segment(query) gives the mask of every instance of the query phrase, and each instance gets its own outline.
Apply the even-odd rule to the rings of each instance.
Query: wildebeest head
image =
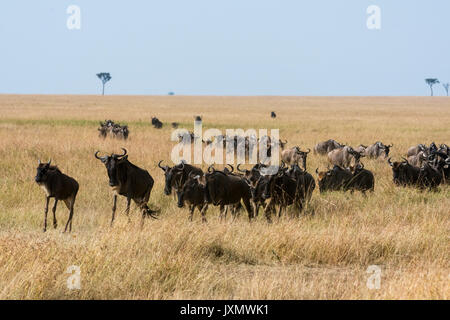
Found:
[[[271,118],[276,118],[276,114],[273,110],[271,113]]]
[[[385,154],[384,157],[387,158],[389,156],[390,148],[393,147],[393,144],[387,145],[381,144],[382,146],[382,148]]]
[[[120,149],[122,149],[124,153],[120,155],[118,154],[114,154],[114,153],[109,156],[105,156],[99,157],[98,155],[99,151],[95,152],[95,157],[101,161],[105,166],[106,167],[109,179],[109,186],[111,187],[115,187],[119,186],[119,176],[118,169],[119,165],[126,162],[128,158],[127,151],[126,149],[122,148]]]
[[[301,151],[301,149],[297,146],[294,148],[296,149],[296,153],[301,157],[304,170],[306,171],[306,167],[307,157],[308,155],[311,151],[312,150],[308,148],[308,151]]]
[[[36,174],[35,181],[38,183],[44,183],[47,179],[47,174],[50,169],[51,159],[50,159],[48,163],[41,163],[41,161],[39,159],[38,162],[37,172]]]
[[[163,160],[162,160],[158,163],[158,167],[162,169],[164,171],[165,179],[165,184],[164,191],[165,195],[170,195],[172,190],[172,186],[176,185],[176,182],[181,180],[183,175],[184,165],[184,161],[177,165],[172,167],[166,166],[161,166],[161,164]]]

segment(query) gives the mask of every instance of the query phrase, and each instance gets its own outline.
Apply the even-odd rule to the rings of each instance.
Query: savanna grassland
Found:
[[[310,204],[298,220],[284,217],[269,226],[261,214],[250,224],[244,212],[235,220],[219,221],[217,207],[207,211],[208,223],[202,223],[197,211],[192,222],[188,222],[188,210],[178,208],[173,197],[163,195],[163,173],[156,165],[160,159],[169,160],[172,146],[170,121],[179,122],[181,127],[193,130],[194,115],[203,115],[203,128],[279,128],[281,139],[288,139],[288,148],[295,145],[312,149],[315,143],[331,138],[355,146],[381,141],[395,144],[391,151],[394,160],[403,156],[409,146],[419,143],[450,143],[450,100],[443,98],[361,98],[257,97],[35,96],[1,95],[0,104],[0,299],[448,299],[450,295],[450,186],[441,186],[437,193],[393,186],[391,168],[384,161],[363,159],[364,166],[375,173],[375,192],[366,198],[359,194],[333,192],[321,196],[316,188]],[[95,151],[120,152],[120,147],[127,148],[130,162],[148,170],[155,180],[149,207],[162,209],[158,220],[146,220],[142,228],[139,212],[133,203],[130,223],[124,213],[126,199],[119,198],[115,225],[110,227],[112,197],[104,165],[93,157]],[[45,195],[34,181],[38,158],[45,162],[50,158],[63,172],[76,178],[80,184],[71,235],[62,233],[69,212],[61,202],[57,210],[58,228],[53,230],[50,210],[48,232],[42,233]],[[98,122],[109,119],[130,125],[129,141],[98,138]],[[81,290],[67,290],[67,268],[73,264],[81,267]],[[366,285],[369,265],[378,265],[382,269],[380,290],[369,290]],[[308,160],[308,171],[327,167],[326,158],[311,154]],[[153,114],[166,124],[161,130],[154,129],[149,123]],[[274,120],[268,116],[273,109],[279,116]]]

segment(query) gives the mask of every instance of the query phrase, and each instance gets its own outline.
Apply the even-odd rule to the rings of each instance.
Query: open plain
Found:
[[[392,181],[392,172],[386,161],[362,159],[364,166],[375,174],[375,192],[365,197],[358,193],[332,192],[320,195],[317,186],[311,201],[300,218],[283,217],[269,226],[261,213],[251,224],[243,212],[236,220],[219,221],[217,208],[209,208],[205,224],[195,212],[193,223],[188,221],[188,209],[178,209],[173,196],[163,195],[164,174],[157,166],[159,160],[170,162],[172,122],[180,122],[180,128],[193,129],[195,115],[202,115],[204,128],[280,129],[280,138],[288,140],[288,147],[312,148],[318,142],[332,138],[354,146],[382,141],[394,145],[391,151],[392,159],[400,159],[410,146],[420,143],[450,143],[450,99],[442,97],[326,97],[234,97],[162,96],[80,96],[0,95],[0,299],[450,299],[450,186],[442,184],[436,192],[396,187]],[[110,227],[112,197],[104,164],[94,158],[94,152],[120,152],[121,147],[126,147],[131,162],[149,171],[155,181],[149,207],[162,209],[158,220],[147,219],[142,228],[140,215],[133,203],[129,222],[124,213],[126,199],[119,197],[115,225]],[[62,233],[69,212],[62,203],[57,210],[58,228],[42,232],[45,196],[34,180],[38,160],[50,160],[65,173],[78,180],[80,188],[76,201],[72,233]],[[99,138],[97,128],[105,118],[129,125],[130,133],[128,141]],[[80,266],[81,290],[67,289],[68,268],[73,265]],[[366,272],[370,264],[381,267],[380,289],[369,289],[366,284],[371,274]],[[327,168],[327,158],[311,153],[308,158],[308,171],[314,175],[315,168]],[[153,128],[149,122],[153,114],[165,124],[161,130]],[[277,119],[270,119],[270,111],[276,111]]]

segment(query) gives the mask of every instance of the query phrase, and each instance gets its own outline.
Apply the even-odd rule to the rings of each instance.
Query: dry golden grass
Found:
[[[331,138],[353,145],[373,143],[378,140],[394,144],[392,155],[397,159],[413,144],[432,141],[450,143],[450,100],[442,98],[347,98],[253,97],[179,97],[16,96],[3,94],[0,99],[0,293],[2,299],[386,299],[449,299],[449,275],[450,187],[442,186],[438,192],[423,192],[395,187],[391,180],[391,169],[385,162],[364,160],[366,168],[373,170],[376,180],[375,193],[366,198],[359,194],[333,193],[322,195],[316,190],[310,205],[299,219],[283,218],[269,226],[261,215],[250,224],[243,213],[234,223],[219,221],[217,208],[208,211],[208,223],[202,224],[198,213],[189,224],[187,209],[178,209],[173,198],[163,195],[163,172],[155,166],[159,159],[170,159],[170,122],[176,121],[189,130],[193,129],[193,115],[203,115],[204,128],[279,128],[281,137],[293,145],[312,148],[316,142]],[[92,156],[95,150],[120,152],[120,147],[128,148],[130,161],[148,170],[156,180],[149,206],[162,208],[160,220],[147,220],[142,229],[138,211],[132,206],[131,223],[122,213],[126,200],[120,197],[116,225],[109,227],[112,199],[104,166]],[[61,204],[57,210],[58,228],[42,233],[44,194],[34,181],[37,159],[46,160],[51,157],[61,170],[77,179],[80,184],[75,210],[72,234],[61,234],[68,210]],[[131,134],[128,142],[98,138],[98,120],[111,119],[130,125]],[[72,264],[81,267],[81,290],[67,290],[65,270]],[[369,290],[366,286],[368,265],[379,265],[382,269],[381,289]],[[308,162],[310,172],[326,165],[326,158],[311,155]],[[161,130],[154,129],[149,125],[150,115],[156,115],[167,125]],[[269,112],[277,110],[277,120],[270,119]]]

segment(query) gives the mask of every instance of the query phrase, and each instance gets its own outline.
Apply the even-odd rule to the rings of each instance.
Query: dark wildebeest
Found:
[[[158,118],[152,116],[151,118],[151,122],[154,127],[158,129],[162,128],[163,124]]]
[[[182,161],[177,165],[172,167],[166,166],[161,166],[162,160],[158,162],[158,167],[164,171],[165,179],[165,184],[164,191],[165,195],[170,195],[173,187],[176,192],[184,185],[188,178],[189,174],[193,173],[195,177],[195,175],[203,176],[203,171],[199,168],[193,166]]]
[[[392,167],[393,175],[393,180],[395,184],[400,186],[415,185],[418,183],[420,171],[420,168],[410,165],[407,160],[403,158],[403,161],[399,162],[391,162],[389,157],[388,164]]]
[[[206,201],[216,206],[223,206],[237,204],[242,200],[248,214],[249,220],[251,220],[253,215],[252,212],[252,207],[250,202],[251,196],[250,188],[244,178],[236,175],[230,175],[223,172],[215,170],[212,165],[208,168],[208,172],[205,176],[206,184]]]
[[[190,212],[189,220],[192,221],[195,208],[198,208],[202,216],[202,221],[206,222],[205,214],[208,207],[206,200],[205,202],[206,192],[206,187],[203,180],[201,181],[203,177],[194,173],[190,173],[187,180],[184,184],[177,192],[178,201],[177,204],[179,208],[183,207],[185,202],[189,204]]]
[[[200,122],[202,121],[202,117],[200,116],[195,116],[195,121]]]
[[[133,200],[142,212],[142,220],[147,216],[157,218],[153,215],[157,212],[152,210],[147,206],[154,183],[154,181],[148,171],[140,168],[128,161],[127,149],[122,148],[124,153],[120,155],[114,153],[109,156],[98,157],[99,151],[95,152],[95,158],[99,159],[106,167],[109,179],[109,185],[114,193],[111,224],[112,226],[115,216],[117,195],[121,195],[127,198],[126,214],[129,215],[130,205],[131,200]]]
[[[366,191],[374,192],[374,187],[375,181],[374,176],[372,172],[364,168],[364,164],[358,164],[350,168],[353,173],[353,176],[347,184],[346,183],[345,190],[350,190],[352,194],[354,190],[361,191],[364,196]]]
[[[265,207],[265,215],[268,222],[271,223],[271,213],[275,211],[275,207],[279,205],[278,216],[280,219],[282,212],[286,210],[286,207],[295,203],[297,210],[302,211],[302,201],[296,197],[297,193],[297,181],[289,176],[286,172],[287,168],[282,165],[276,174],[268,176],[266,184],[262,194],[262,198],[269,201]]]
[[[352,161],[353,160],[354,160],[354,164],[358,164],[360,162],[360,158],[364,156],[360,153],[356,151],[351,147],[349,146],[345,146],[345,147],[337,149],[335,149],[328,153],[328,158],[329,162],[333,165],[337,165],[345,168],[349,167]]]
[[[353,177],[353,175],[351,171],[340,167],[336,165],[331,170],[323,171],[319,172],[316,168],[316,172],[318,176],[318,181],[320,193],[328,191],[336,191],[345,190],[345,189],[349,182]]]
[[[420,169],[418,181],[417,183],[420,188],[429,188],[430,190],[435,189],[441,184],[443,177],[442,173],[437,168],[433,166],[431,161],[427,162],[425,162]]]
[[[251,190],[252,200],[254,207],[254,217],[258,216],[260,207],[265,207],[265,199],[262,198],[262,194],[263,192],[269,176],[261,174],[260,169],[268,167],[263,164],[257,164],[253,166],[251,170],[242,170],[238,163],[237,170],[243,173],[245,179],[249,185]]]
[[[273,110],[271,113],[271,118],[276,118],[276,114]]]
[[[297,164],[293,164],[287,173],[290,177],[295,179],[297,182],[296,194],[295,198],[300,200],[303,206],[305,202],[310,201],[313,192],[315,188],[315,181],[312,175],[305,170],[302,170]]]
[[[175,122],[174,122],[171,123],[172,128],[176,129],[177,127],[178,129],[179,123]]]
[[[282,161],[289,165],[299,164],[299,161],[302,161],[303,168],[306,172],[306,166],[307,156],[310,152],[312,150],[308,149],[308,151],[301,151],[299,147],[297,146],[287,150],[285,150],[281,152]]]
[[[332,150],[344,147],[346,145],[341,144],[336,141],[332,139],[329,139],[329,140],[322,142],[318,143],[314,148],[314,153],[322,155],[325,155],[332,151]]]
[[[48,163],[42,164],[39,159],[39,162],[35,179],[36,183],[43,189],[46,195],[46,199],[44,223],[43,231],[45,232],[47,228],[47,219],[48,207],[50,198],[56,198],[52,209],[53,215],[53,225],[56,230],[57,226],[56,213],[57,202],[60,200],[64,201],[69,211],[69,217],[65,226],[64,232],[66,232],[70,222],[69,233],[72,229],[72,221],[74,210],[74,204],[79,187],[78,181],[64,174],[55,166],[51,166],[51,159]]]
[[[442,174],[442,183],[450,183],[450,156],[443,152],[435,152],[428,157],[428,160],[431,165]]]
[[[389,154],[391,146],[392,148],[394,144],[388,145],[384,145],[382,142],[378,141],[377,142],[371,145],[366,148],[363,154],[367,157],[372,159],[376,159],[380,157],[387,158]]]

